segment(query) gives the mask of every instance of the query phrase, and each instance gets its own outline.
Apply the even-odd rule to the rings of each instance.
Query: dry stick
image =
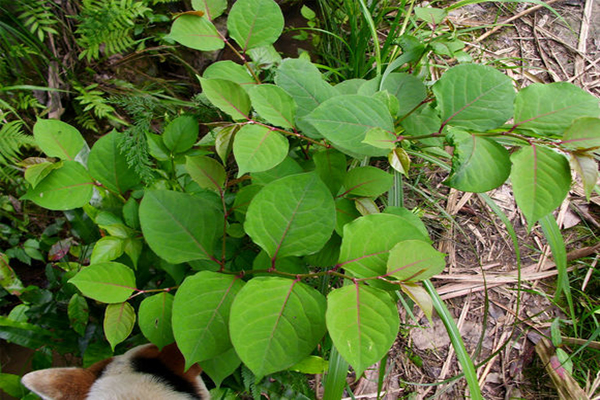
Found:
[[[532,24],[532,29],[536,45],[541,59],[547,71],[555,82],[559,82],[563,80],[551,67],[551,65],[548,60],[545,53],[544,49],[541,45],[538,33],[539,32],[537,24],[537,19],[534,15],[534,21]]]
[[[542,5],[536,5],[517,14],[509,18],[502,22],[491,30],[485,33],[475,40],[475,42],[480,42],[489,36],[493,34],[499,30],[505,25],[530,13],[538,10],[545,6]],[[561,0],[549,0],[546,4],[547,6]]]
[[[584,69],[584,57],[580,55],[581,54],[585,54],[587,50],[586,48],[586,44],[588,36],[589,27],[589,23],[592,11],[593,4],[593,0],[586,0],[584,9],[579,38],[578,49],[580,54],[576,55],[575,68],[575,75],[577,76],[581,75]],[[584,85],[583,78],[578,82],[582,86]]]

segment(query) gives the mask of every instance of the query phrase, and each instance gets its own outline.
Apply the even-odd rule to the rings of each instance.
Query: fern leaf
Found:
[[[58,33],[54,28],[59,22],[51,8],[52,3],[44,0],[21,0],[19,7],[19,18],[32,34],[36,35],[41,42],[44,42],[45,35],[58,34]]]
[[[13,121],[4,124],[0,129],[0,166],[5,166],[13,164],[19,160],[21,153],[21,148],[26,147],[34,147],[35,143],[33,137],[22,132],[22,121]]]

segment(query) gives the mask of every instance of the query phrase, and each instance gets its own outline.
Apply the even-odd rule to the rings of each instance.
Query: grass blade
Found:
[[[337,400],[341,399],[346,383],[346,379],[348,371],[349,365],[342,357],[334,346],[332,346],[329,362],[328,372],[324,378],[324,391],[323,400]]]

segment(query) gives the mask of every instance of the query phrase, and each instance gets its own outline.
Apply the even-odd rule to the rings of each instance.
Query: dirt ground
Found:
[[[521,282],[519,291],[517,262],[513,245],[503,225],[477,195],[460,193],[445,189],[441,185],[435,188],[440,196],[437,200],[447,213],[455,217],[455,223],[441,226],[437,215],[425,216],[437,237],[438,248],[448,254],[449,265],[446,271],[432,280],[457,321],[467,349],[473,357],[484,399],[553,399],[559,396],[535,350],[535,344],[550,334],[550,323],[562,314],[550,301],[555,290],[556,270],[549,248],[539,227],[528,233],[523,219],[516,207],[510,187],[506,185],[490,193],[514,226],[518,236],[521,255]],[[482,26],[489,26],[477,32],[468,43],[468,50],[475,60],[503,65],[518,87],[524,87],[534,82],[572,82],[595,96],[600,96],[600,2],[591,0],[550,0],[549,4],[560,14],[561,18],[546,8],[529,4],[477,4],[464,7],[450,14],[450,20],[457,29]],[[461,399],[468,396],[464,379],[455,379],[461,372],[444,326],[438,318],[431,325],[420,310],[414,309],[416,321],[400,310],[406,329],[401,332],[387,362],[386,399],[411,398]],[[600,197],[596,196],[588,204],[581,189],[575,188],[565,201],[557,214],[571,261],[590,254],[598,259],[599,245],[579,236],[577,226],[584,224],[599,232],[600,222]],[[376,399],[378,370],[374,369],[356,384],[355,398]],[[588,296],[600,298],[597,285],[588,290]]]

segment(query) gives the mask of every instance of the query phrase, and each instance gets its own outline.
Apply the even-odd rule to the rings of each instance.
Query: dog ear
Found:
[[[112,358],[97,363],[86,369],[80,368],[53,368],[35,371],[29,373],[23,376],[21,381],[27,388],[39,396],[44,400],[82,400],[86,399],[91,387],[101,372],[112,360]]]

